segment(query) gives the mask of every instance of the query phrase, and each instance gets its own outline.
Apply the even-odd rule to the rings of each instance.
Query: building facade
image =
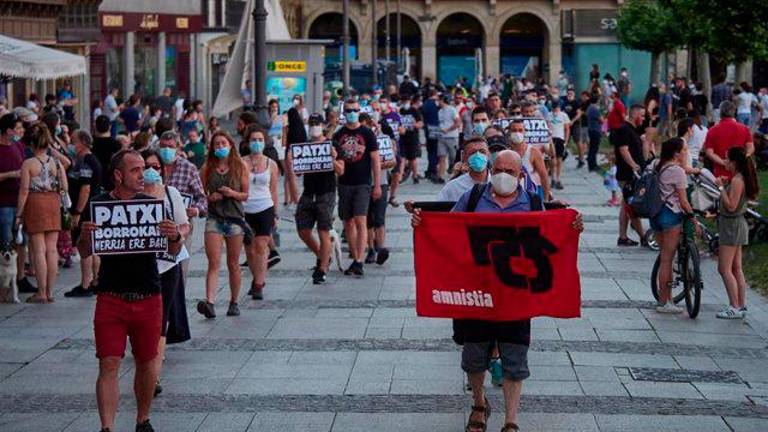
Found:
[[[401,48],[407,48],[411,74],[452,83],[459,76],[473,76],[477,61],[482,61],[484,73],[492,75],[507,73],[517,76],[542,77],[553,83],[563,69],[578,86],[586,86],[591,63],[598,63],[602,72],[610,72],[615,78],[620,67],[627,67],[635,80],[635,89],[646,89],[650,65],[650,54],[623,49],[616,39],[616,16],[621,0],[400,0]],[[374,0],[350,0],[350,56],[363,63],[371,63],[374,45],[379,59],[386,57],[386,11],[388,5],[390,20],[390,59],[397,56],[397,0],[377,0],[375,7],[378,38],[375,44],[372,38]],[[341,28],[342,19],[339,1],[329,0],[304,1],[302,37],[335,39],[336,43],[327,47],[327,57],[330,62],[340,58]]]

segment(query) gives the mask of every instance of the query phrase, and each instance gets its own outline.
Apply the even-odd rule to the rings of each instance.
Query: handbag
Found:
[[[69,209],[72,205],[71,199],[67,190],[62,187],[64,183],[62,177],[64,171],[62,166],[58,161],[56,162],[58,171],[57,173],[60,198],[61,229],[68,231],[72,229],[72,218],[69,212]]]

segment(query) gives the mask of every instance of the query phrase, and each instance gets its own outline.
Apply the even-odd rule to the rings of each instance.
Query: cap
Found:
[[[324,119],[322,115],[318,113],[314,113],[308,117],[308,123],[310,126],[317,125],[321,125],[324,123]]]
[[[495,135],[497,136],[490,137],[486,139],[489,147],[489,151],[493,153],[500,151],[509,149],[509,145],[507,140],[505,136],[501,135]]]

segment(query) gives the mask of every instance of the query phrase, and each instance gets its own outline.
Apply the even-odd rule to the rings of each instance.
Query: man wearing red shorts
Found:
[[[126,339],[130,338],[132,351],[136,366],[134,388],[137,403],[136,432],[155,432],[148,419],[155,388],[157,373],[153,361],[158,353],[157,349],[161,331],[162,306],[160,277],[158,273],[155,253],[136,253],[138,254],[104,255],[99,273],[97,289],[98,294],[94,320],[96,354],[99,359],[99,374],[96,386],[97,403],[103,432],[112,432],[119,399],[118,371],[126,346]],[[152,198],[141,193],[144,188],[144,161],[139,153],[131,150],[118,152],[112,159],[112,174],[115,187],[113,191],[93,197],[94,202],[134,200]],[[183,239],[173,221],[163,220],[159,226],[161,232],[169,241],[169,252],[174,255],[180,251]],[[91,234],[97,226],[90,219],[90,212],[84,212],[80,245],[82,258],[92,255],[90,242]]]

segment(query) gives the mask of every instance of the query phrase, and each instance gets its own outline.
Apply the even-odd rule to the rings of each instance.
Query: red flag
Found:
[[[577,264],[579,234],[572,226],[577,213],[574,209],[541,212],[499,213],[451,213],[423,212],[421,224],[414,231],[417,312],[418,316],[503,321],[524,319],[540,316],[571,318],[580,317],[580,279]]]

